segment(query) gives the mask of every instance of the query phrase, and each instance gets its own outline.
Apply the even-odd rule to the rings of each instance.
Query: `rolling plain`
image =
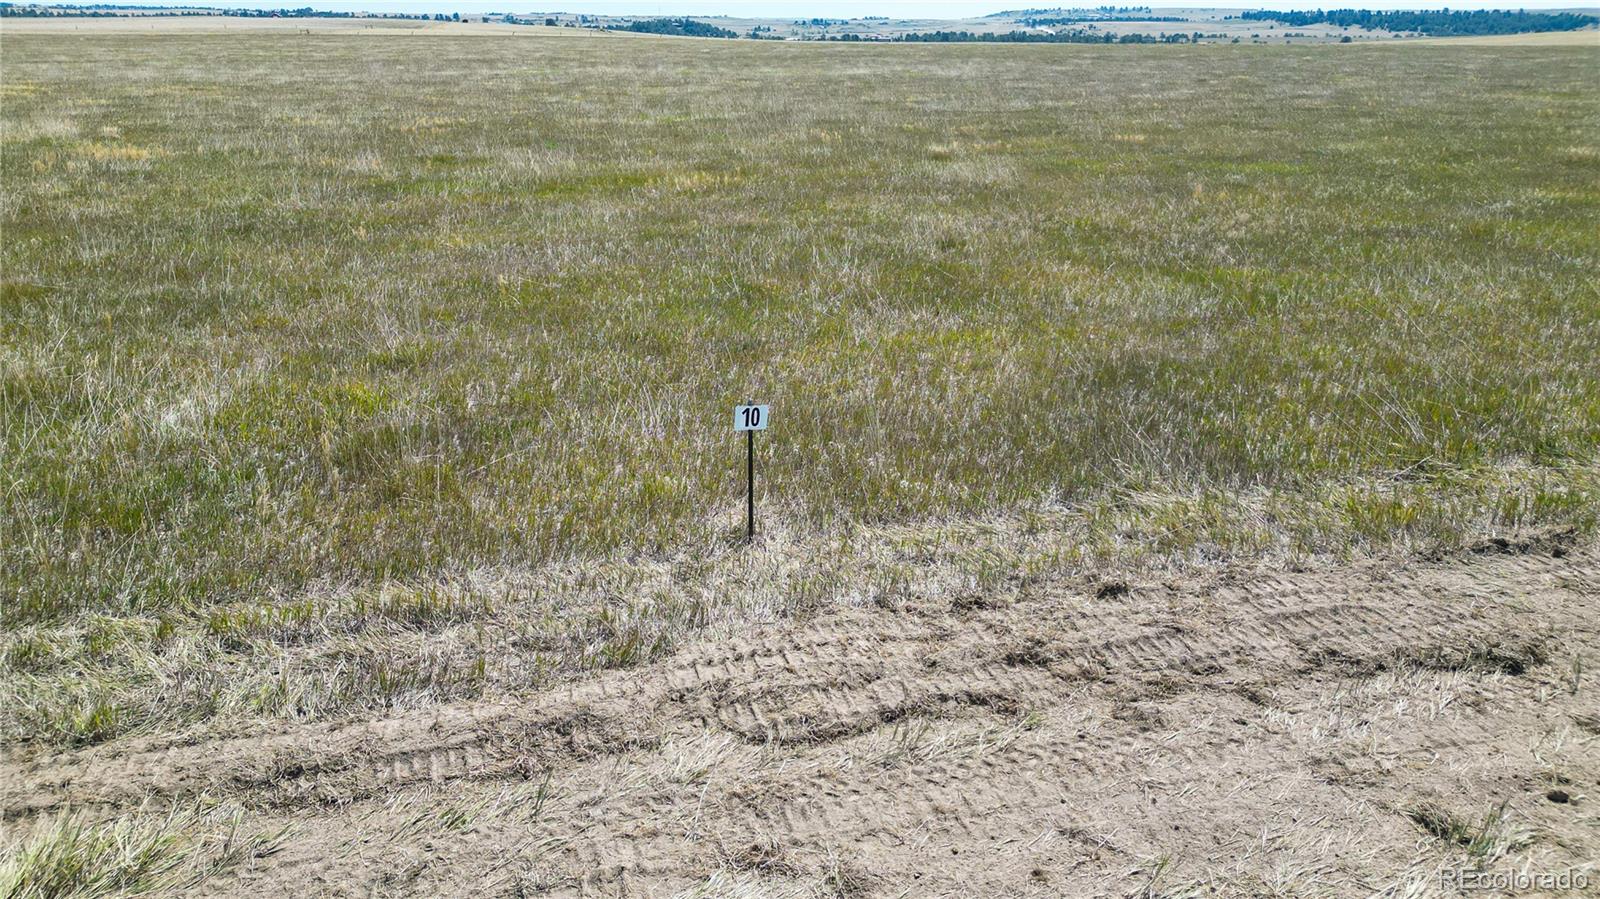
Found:
[[[1276,46],[856,46],[567,33],[334,28],[74,33],[6,25],[0,40],[0,895],[459,895],[1451,895],[1457,870],[1588,872],[1600,854],[1600,312],[1600,43]],[[748,397],[773,406],[759,449],[761,535],[743,546],[743,452],[729,410]]]

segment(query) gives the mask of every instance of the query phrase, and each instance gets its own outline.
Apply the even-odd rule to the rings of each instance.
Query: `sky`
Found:
[[[396,12],[415,13],[558,12],[612,15],[716,15],[786,19],[815,17],[846,18],[879,15],[895,18],[959,18],[979,16],[1005,9],[1063,7],[1091,7],[1107,3],[1113,5],[1134,5],[1135,0],[956,0],[196,0],[210,5],[248,8],[311,7],[334,11]],[[1387,9],[1449,8],[1454,9],[1507,9],[1574,8],[1571,0],[1515,0],[1511,2],[1446,2],[1331,0],[1304,2],[1264,0],[1253,8],[1287,9],[1350,8]],[[1140,4],[1156,8],[1195,8],[1196,2],[1147,2]],[[147,3],[178,3],[182,0],[129,0]]]

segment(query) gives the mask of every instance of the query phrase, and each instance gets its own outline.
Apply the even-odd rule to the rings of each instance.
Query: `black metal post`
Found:
[[[752,543],[755,531],[754,500],[754,430],[747,431],[747,544]]]

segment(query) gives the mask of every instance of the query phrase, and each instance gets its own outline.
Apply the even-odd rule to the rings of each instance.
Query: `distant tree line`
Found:
[[[848,34],[824,37],[825,42],[861,42],[874,41],[904,43],[1032,43],[1055,44],[1065,43],[1084,44],[1146,44],[1198,42],[1203,36],[1198,32],[1191,34],[1178,33],[1155,36],[1144,34],[1126,34],[1118,35],[1103,31],[1074,30],[1053,33],[1012,31],[1003,33],[976,33],[965,31],[943,31],[900,34],[889,38],[872,38],[854,34]]]
[[[8,3],[0,3],[0,17],[18,18],[71,17],[77,18],[120,17],[118,13],[87,9],[73,9],[61,10],[30,5],[18,6]],[[154,12],[149,14],[153,16],[164,16],[177,14],[172,12]]]
[[[637,21],[624,25],[611,26],[609,30],[613,30],[665,35],[725,38],[736,38],[740,36],[736,32],[687,18],[658,18]]]
[[[348,12],[332,12],[313,9],[309,7],[304,8],[267,10],[241,9],[233,9],[219,10],[222,14],[235,17],[250,18],[355,18],[356,14]]]
[[[41,18],[58,17],[81,18],[116,18],[135,14],[130,12],[119,12],[113,10],[141,10],[140,15],[155,17],[186,15],[203,15],[203,12],[159,7],[115,7],[100,5],[50,7],[30,4],[20,5],[8,2],[0,2],[0,17],[19,18]]]
[[[1461,10],[1385,11],[1342,9],[1338,10],[1301,12],[1283,11],[1251,11],[1240,14],[1238,18],[1246,20],[1273,21],[1294,27],[1322,24],[1399,32],[1415,32],[1432,36],[1456,36],[1510,34],[1545,31],[1567,31],[1579,29],[1600,21],[1594,16],[1568,12],[1548,13],[1502,10]]]
[[[1021,20],[1024,25],[1035,27],[1092,23],[1131,22],[1175,22],[1188,21],[1183,17],[1178,16],[1130,15],[1098,15],[1092,16],[1025,18]]]
[[[177,12],[173,7],[155,5],[113,4],[99,3],[92,4],[61,4],[52,8],[68,10],[94,10],[105,11],[124,10]],[[9,7],[15,6],[14,3],[0,3],[0,6]]]
[[[154,17],[219,15],[242,18],[347,18],[372,17],[348,12],[332,12],[309,8],[260,10],[254,9],[180,8],[149,6],[120,6],[108,4],[69,6],[18,5],[10,2],[0,2],[0,17],[25,18],[46,18],[51,17],[82,18]],[[382,18],[414,18],[399,14]],[[448,20],[447,16],[439,15],[433,18]],[[430,18],[425,15],[417,15],[418,19]],[[459,14],[455,14],[455,21],[459,21]]]
[[[984,18],[999,18],[1039,16],[1062,16],[1073,15],[1082,16],[1092,13],[1102,16],[1145,14],[1152,12],[1151,6],[1127,6],[1123,7],[1106,5],[1092,9],[1082,8],[1034,8],[1004,11],[988,14]]]

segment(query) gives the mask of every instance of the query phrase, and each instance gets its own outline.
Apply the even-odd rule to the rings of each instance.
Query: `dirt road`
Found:
[[[200,888],[214,895],[667,895],[698,888],[702,895],[1287,895],[1450,894],[1449,869],[1576,871],[1600,882],[1600,701],[1600,659],[1600,552],[1555,541],[1532,541],[1441,560],[1374,563],[1302,573],[1150,583],[1021,582],[1007,597],[964,596],[942,606],[849,610],[753,635],[747,642],[696,645],[655,666],[605,673],[555,692],[345,724],[296,726],[237,740],[136,739],[62,754],[12,750],[0,759],[0,796],[7,822],[25,827],[66,807],[104,811],[202,796],[243,803],[252,827],[292,826],[275,851],[212,878]]]

